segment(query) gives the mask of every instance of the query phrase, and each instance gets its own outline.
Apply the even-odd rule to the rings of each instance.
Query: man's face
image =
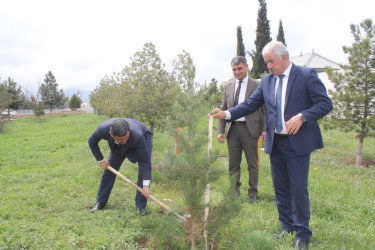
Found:
[[[242,80],[247,76],[248,72],[248,65],[243,63],[237,64],[239,65],[232,64],[232,69],[234,77],[238,80]]]
[[[114,138],[118,143],[124,145],[122,144],[126,144],[127,140],[128,140],[130,135],[130,131],[128,131],[125,135],[121,137],[119,136],[113,136],[111,132],[109,132],[112,138]]]
[[[282,55],[281,58],[277,57],[275,53],[271,52],[264,54],[264,60],[267,66],[271,73],[278,76],[282,74],[286,69],[289,65],[289,60],[287,56],[286,55]]]

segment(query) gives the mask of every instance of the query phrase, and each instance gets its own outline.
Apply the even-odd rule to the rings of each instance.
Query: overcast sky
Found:
[[[172,62],[184,50],[190,53],[196,66],[196,81],[200,83],[216,78],[220,83],[232,78],[230,61],[236,53],[236,29],[239,24],[242,28],[245,50],[253,50],[257,22],[258,0],[239,0],[235,1],[209,0],[144,0],[140,1],[114,0],[97,1],[71,0],[58,1],[44,0],[1,0],[0,5],[0,76],[2,81],[10,77],[27,89],[32,90],[42,81],[50,69],[55,76],[60,88],[69,88],[94,89],[103,77],[120,71],[131,62],[130,58],[148,42],[153,43],[166,68],[170,70]],[[375,2],[371,0],[344,1],[340,0],[266,0],[272,39],[276,39],[280,19],[282,19],[286,42],[291,56],[313,51],[337,63],[345,63],[347,58],[342,49],[343,45],[351,45],[353,41],[349,26],[351,23],[358,24],[366,18],[371,18],[375,23]]]

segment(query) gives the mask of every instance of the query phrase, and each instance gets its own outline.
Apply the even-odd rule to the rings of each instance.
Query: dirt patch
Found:
[[[142,248],[147,248],[148,246],[148,241],[146,237],[141,237],[143,238],[136,239],[136,241],[139,247]]]
[[[367,168],[374,167],[375,165],[375,159],[368,160],[362,159],[361,166]],[[348,165],[355,165],[356,163],[356,157],[352,156],[353,157],[349,157],[345,159],[345,164]]]

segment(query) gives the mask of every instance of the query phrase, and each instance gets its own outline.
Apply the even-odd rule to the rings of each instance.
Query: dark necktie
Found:
[[[239,81],[239,85],[238,86],[235,94],[234,105],[233,107],[237,105],[239,100],[239,96],[242,82],[242,81],[243,80]]]
[[[279,134],[281,132],[283,128],[282,115],[282,80],[284,76],[282,73],[279,77],[279,84],[276,93],[276,103],[277,115],[276,126],[276,130]],[[275,76],[275,81],[276,83],[277,79]]]

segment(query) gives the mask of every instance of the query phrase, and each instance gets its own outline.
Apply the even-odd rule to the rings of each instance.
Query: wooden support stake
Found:
[[[204,221],[204,231],[205,245],[205,249],[208,249],[208,233],[206,229],[207,221],[209,213],[209,209],[210,193],[210,183],[208,182],[210,169],[206,176],[207,183],[205,193],[205,202]],[[208,136],[208,158],[210,157],[212,149],[212,139],[213,121],[213,117],[211,116],[209,117]]]

